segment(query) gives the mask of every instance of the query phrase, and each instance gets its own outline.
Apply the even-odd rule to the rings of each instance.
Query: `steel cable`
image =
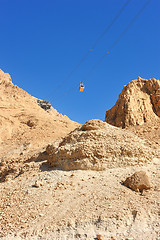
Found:
[[[64,80],[55,88],[54,93],[58,91],[63,85],[66,82],[70,79],[73,74],[83,63],[87,58],[89,55],[95,48],[104,36],[110,29],[116,21],[120,16],[127,6],[131,0],[127,0],[118,13],[111,22],[105,29],[92,46],[90,50],[88,50],[88,52],[83,56],[79,62],[72,70]],[[52,101],[54,97],[52,97],[48,100],[51,101]]]
[[[141,14],[143,11],[152,0],[148,0],[142,7],[135,16],[130,22],[127,26],[119,36],[113,43],[111,46],[99,60],[89,71],[82,80],[85,81],[86,81],[86,80],[90,75],[103,61],[106,55],[108,55],[113,49],[116,45],[126,33],[134,23]],[[63,96],[67,94],[69,92],[74,88],[75,88],[75,86],[71,88],[65,92],[60,96]],[[77,87],[77,84],[76,85]]]

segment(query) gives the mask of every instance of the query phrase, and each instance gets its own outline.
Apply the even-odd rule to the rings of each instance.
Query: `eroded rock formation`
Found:
[[[135,135],[129,131],[117,128],[97,119],[86,122],[82,127],[77,128],[64,138],[47,147],[48,163],[53,167],[58,167],[65,170],[82,169],[103,170],[109,168],[121,167],[150,162],[155,155],[155,153],[152,149],[147,146],[146,142]]]
[[[143,123],[155,120],[160,117],[160,81],[153,78],[148,80],[138,77],[138,79],[131,81],[128,85],[124,86],[122,91],[119,96],[119,98],[114,106],[110,109],[106,111],[105,120],[108,123],[115,126],[124,128],[130,126],[138,125],[142,125]]]
[[[0,84],[3,84],[1,83],[5,84],[10,83],[8,84],[12,83],[11,79],[11,75],[10,77],[9,73],[7,73],[3,72],[0,68]]]

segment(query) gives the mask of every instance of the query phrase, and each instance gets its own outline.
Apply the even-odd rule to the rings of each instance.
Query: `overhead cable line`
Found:
[[[109,30],[116,21],[120,16],[131,0],[127,0],[118,13],[114,18],[112,21],[106,28],[102,33],[97,39],[90,50],[90,51],[94,50],[94,49],[98,44],[100,41]]]
[[[111,46],[106,52],[99,60],[90,70],[82,80],[83,80],[83,81],[87,79],[92,72],[96,69],[98,65],[100,65],[104,59],[106,55],[108,55],[113,49],[116,45],[126,33],[134,23],[141,14],[143,11],[152,0],[148,0],[142,7],[135,16],[130,22],[127,26],[119,36],[113,43]]]
[[[73,74],[82,64],[87,58],[89,55],[95,48],[104,36],[109,30],[116,21],[120,16],[131,0],[127,0],[118,13],[111,22],[105,29],[92,46],[90,50],[88,50],[84,56],[83,56],[79,62],[68,75],[57,87],[54,91],[54,93],[58,91],[63,85],[66,82],[70,79]]]
[[[130,22],[127,26],[119,36],[113,43],[111,46],[99,60],[88,72],[82,80],[85,81],[90,75],[103,61],[106,55],[108,55],[113,49],[116,45],[126,33],[134,23],[137,19],[142,13],[143,11],[152,0],[148,0],[142,7],[135,16]],[[66,95],[69,92],[74,88],[71,88],[65,92],[64,93],[62,96]],[[75,84],[74,87],[75,89]],[[77,84],[76,85],[77,87]]]

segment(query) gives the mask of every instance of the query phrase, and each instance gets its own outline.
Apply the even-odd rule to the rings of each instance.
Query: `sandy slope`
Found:
[[[13,239],[18,239],[18,236],[27,239],[96,239],[96,234],[102,234],[106,240],[112,238],[117,239],[160,240],[160,165],[155,162],[149,165],[138,167],[117,168],[99,172],[95,171],[86,171],[82,170],[72,171],[65,171],[49,169],[44,161],[38,172],[26,173],[20,176],[13,181],[6,183],[1,183],[0,187],[1,191],[1,224],[0,237],[10,233],[8,239],[12,239],[10,236],[16,236]],[[146,170],[152,185],[152,189],[141,194],[133,191],[120,184],[125,178],[138,170]]]

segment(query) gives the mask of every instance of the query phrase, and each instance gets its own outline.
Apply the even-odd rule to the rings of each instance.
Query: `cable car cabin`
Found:
[[[80,83],[79,92],[83,92],[84,90],[84,86],[82,80]]]
[[[84,90],[84,86],[80,86],[79,88],[79,92],[83,92]]]

